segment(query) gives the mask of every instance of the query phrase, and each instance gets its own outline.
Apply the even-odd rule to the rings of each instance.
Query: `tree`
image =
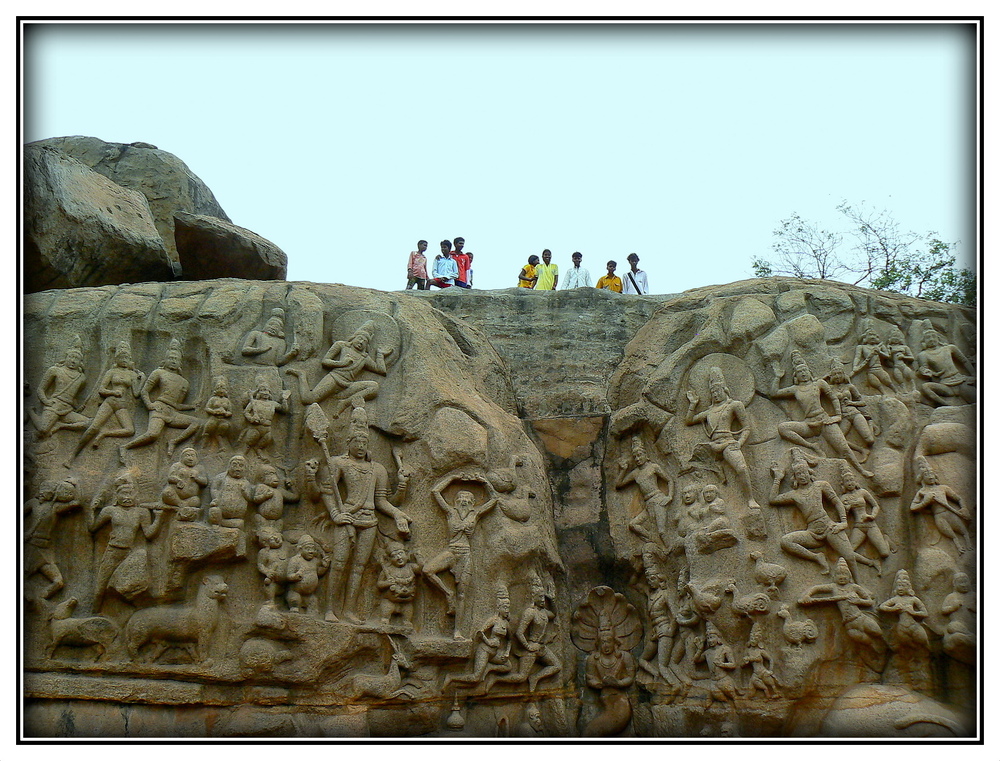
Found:
[[[835,209],[846,219],[846,230],[842,232],[826,230],[794,213],[774,230],[773,261],[757,256],[751,263],[756,277],[768,277],[777,275],[822,279],[839,279],[877,289],[894,291],[917,297],[976,306],[976,275],[971,269],[956,267],[957,243],[945,243],[933,231],[922,235],[902,230],[888,210],[876,210],[842,201]]]

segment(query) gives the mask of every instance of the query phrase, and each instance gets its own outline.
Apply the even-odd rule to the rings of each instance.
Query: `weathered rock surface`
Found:
[[[51,148],[35,144],[24,147],[24,185],[24,269],[26,290],[31,292],[53,288],[173,279],[168,253],[154,223],[146,198],[138,192],[123,187],[92,171],[77,160]]]
[[[45,217],[52,202],[41,202],[34,210],[26,205],[25,245],[26,251],[26,281],[40,284],[29,291],[55,287],[75,287],[134,282],[225,277],[284,279],[288,260],[278,247],[250,231],[234,226],[210,190],[179,158],[148,143],[110,143],[93,137],[73,136],[46,139],[27,145],[26,150],[44,147],[61,152],[123,189],[139,192],[146,200],[167,261],[166,272],[161,265],[142,267],[143,258],[135,262],[118,262],[113,235],[101,278],[88,278],[87,258],[81,265],[73,261],[74,248],[68,234],[55,239],[42,233],[51,223]],[[87,190],[97,182],[92,179],[61,187],[62,204],[71,207],[87,204]],[[49,193],[46,178],[26,171],[25,198],[44,198]],[[75,234],[88,240],[102,241],[102,227],[77,214],[74,218],[81,229]],[[175,216],[195,215],[184,224],[183,241],[177,241]],[[77,201],[67,194],[81,187],[84,196]],[[129,275],[120,279],[113,275],[116,268]],[[33,262],[40,260],[43,267],[36,275]],[[192,271],[181,272],[186,263]]]
[[[591,291],[390,293],[316,284],[225,281],[48,291],[25,299],[28,403],[26,485],[27,725],[34,736],[79,736],[513,736],[967,736],[975,733],[976,596],[979,547],[975,457],[974,315],[970,310],[824,282],[750,280],[666,297],[615,297]],[[353,504],[346,472],[364,473],[351,437],[367,430],[371,462],[385,467],[388,506],[344,529]],[[356,604],[347,612],[349,555],[373,537],[376,549],[361,567]],[[245,457],[245,475],[227,475],[234,453]],[[404,537],[394,507],[410,520]],[[318,574],[302,585],[295,568]],[[260,439],[269,413],[271,442]]]

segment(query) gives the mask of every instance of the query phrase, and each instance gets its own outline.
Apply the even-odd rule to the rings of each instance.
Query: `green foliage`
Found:
[[[774,230],[773,261],[757,256],[751,262],[756,277],[769,277],[777,275],[819,279],[843,279],[858,285],[902,293],[916,297],[976,306],[976,275],[971,269],[956,267],[957,243],[943,242],[933,231],[923,235],[903,231],[887,210],[879,211],[849,204],[845,200],[835,208],[845,219],[847,227],[843,232],[826,230],[794,213]]]

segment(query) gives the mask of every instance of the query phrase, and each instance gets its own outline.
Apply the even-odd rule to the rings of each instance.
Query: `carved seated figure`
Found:
[[[976,398],[975,382],[971,364],[962,352],[954,344],[945,344],[935,329],[929,327],[924,333],[922,348],[917,357],[919,377],[925,379],[920,385],[920,393],[935,406],[947,405],[955,399],[968,404],[974,403]],[[964,374],[959,368],[959,364],[965,369]]]
[[[506,587],[502,584],[497,587],[496,600],[496,611],[476,633],[474,640],[476,644],[472,670],[466,673],[455,676],[447,676],[443,684],[442,691],[447,691],[449,686],[458,685],[476,687],[475,694],[485,694],[485,679],[492,673],[504,674],[511,671],[513,667],[510,656],[512,642],[510,616],[510,598]]]
[[[201,502],[201,491],[208,483],[208,479],[198,462],[197,452],[189,447],[182,451],[180,460],[172,465],[168,471],[167,484],[160,495],[164,505],[179,508],[177,514],[178,520],[189,521],[197,518]]]

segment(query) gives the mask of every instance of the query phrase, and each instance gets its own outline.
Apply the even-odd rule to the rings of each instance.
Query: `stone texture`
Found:
[[[173,278],[169,256],[156,228],[146,198],[139,193],[116,184],[65,154],[44,146],[34,144],[26,146],[24,156],[24,258],[25,287],[28,291]]]
[[[228,277],[284,280],[287,268],[286,255],[270,241],[232,223],[207,186],[179,158],[148,143],[109,143],[94,137],[74,136],[45,139],[25,146],[25,269],[28,291],[142,281]],[[91,169],[94,175],[82,171],[80,166]],[[156,232],[149,230],[150,216]]]
[[[26,728],[33,736],[200,737],[899,737],[975,735],[976,574],[979,551],[974,405],[959,376],[936,402],[913,371],[954,362],[958,376],[969,372],[958,352],[974,355],[971,311],[827,283],[774,278],[694,290],[676,297],[612,298],[594,291],[387,293],[338,286],[224,280],[48,292],[26,298],[27,443]],[[354,619],[324,620],[337,562],[303,583],[289,569],[318,570],[345,539],[329,520],[330,486],[357,430],[368,431],[370,460],[386,469],[385,496],[410,519],[408,540],[390,510],[377,514],[377,549],[363,567]],[[112,479],[131,470],[139,514],[167,522],[148,539],[138,524],[103,601],[93,599],[110,541],[107,527],[89,528],[122,497]],[[184,394],[198,429],[169,454],[167,444],[188,430],[180,417],[146,444],[140,439],[175,388],[170,352],[179,355]],[[86,428],[99,416],[105,385],[123,390],[135,431],[90,445]],[[146,382],[150,405],[127,392],[127,363],[108,381],[123,339]],[[208,410],[223,377],[232,413],[227,438]],[[349,361],[365,365],[325,396],[320,382]],[[433,577],[465,593],[455,618]],[[41,560],[50,551],[66,585],[55,590]],[[245,513],[244,525],[213,523],[213,513],[231,520],[234,505]],[[886,345],[884,356],[863,347],[869,329]],[[247,459],[246,475],[227,473],[236,452]],[[192,445],[206,483],[182,459]],[[271,410],[271,443],[255,420]],[[269,555],[264,538],[277,532],[281,552]],[[407,552],[401,565],[390,564],[398,540]],[[121,420],[111,415],[99,427],[110,435]],[[834,371],[843,366],[856,397]]]

